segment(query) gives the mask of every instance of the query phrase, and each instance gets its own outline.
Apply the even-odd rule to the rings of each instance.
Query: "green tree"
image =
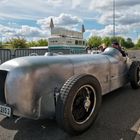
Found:
[[[0,44],[0,48],[3,48],[2,43],[1,41]]]
[[[111,42],[112,44],[112,42],[116,42],[121,43],[122,37],[118,36],[114,37],[112,37],[110,38]]]
[[[88,42],[88,46],[91,48],[97,48],[102,42],[102,38],[98,36],[93,36],[89,38]]]
[[[23,38],[17,37],[19,38],[14,38],[10,39],[9,43],[11,44],[13,48],[27,48],[26,40]]]
[[[37,41],[31,41],[27,43],[28,47],[32,47],[41,46],[48,46],[48,42],[47,39],[41,39]]]
[[[48,46],[48,42],[47,39],[41,39],[37,41],[38,46]]]
[[[123,37],[119,36],[115,37],[111,37],[110,40],[111,38],[111,43],[115,41],[119,43],[122,47],[127,48],[128,48],[130,42],[127,42]],[[132,40],[131,39],[131,41],[132,41]]]
[[[27,43],[28,48],[29,47],[33,47],[38,46],[38,43],[35,41],[31,41]]]
[[[137,44],[136,42],[135,48],[140,49],[140,39],[138,39]]]
[[[135,45],[134,44],[131,38],[127,38],[125,46],[127,48],[134,48]]]
[[[11,43],[10,44],[10,39],[9,41],[3,42],[2,43],[2,48],[7,49],[12,49],[13,47]]]
[[[123,37],[119,37],[119,43],[121,46],[126,48],[126,42],[124,38]]]
[[[106,46],[111,46],[111,41],[110,37],[105,37],[102,39],[102,43],[105,43]]]

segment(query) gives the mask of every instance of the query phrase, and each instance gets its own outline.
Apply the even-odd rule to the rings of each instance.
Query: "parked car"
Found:
[[[1,65],[0,66],[0,114],[10,117],[13,115],[29,118],[35,119],[50,118],[56,118],[57,121],[60,127],[70,134],[78,134],[83,132],[89,128],[95,120],[99,112],[101,104],[102,96],[108,93],[121,87],[130,82],[132,88],[136,89],[140,87],[140,61],[132,61],[127,57],[123,57],[120,52],[116,49],[112,48],[107,48],[103,53],[97,54],[66,55],[46,56],[30,56],[17,58],[6,62]]]

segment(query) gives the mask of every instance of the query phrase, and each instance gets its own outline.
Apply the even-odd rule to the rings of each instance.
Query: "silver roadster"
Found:
[[[127,57],[123,57],[121,53],[117,49],[111,48],[107,48],[104,53],[96,54],[66,55],[48,56],[32,56],[17,58],[6,62],[0,65],[0,114],[10,117],[14,115],[29,118],[35,119],[48,118],[55,118],[60,127],[70,134],[78,134],[88,129],[95,120],[98,114],[101,105],[102,95],[106,94],[112,91],[121,87],[130,82],[131,87],[135,89],[140,87],[140,61],[132,61]]]

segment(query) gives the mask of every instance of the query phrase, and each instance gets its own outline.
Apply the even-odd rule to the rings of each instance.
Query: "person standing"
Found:
[[[100,45],[99,49],[101,52],[105,52],[104,51],[107,47],[105,43],[104,43]]]

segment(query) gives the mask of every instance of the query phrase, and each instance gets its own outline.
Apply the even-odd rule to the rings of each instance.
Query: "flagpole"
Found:
[[[116,32],[115,29],[116,31],[115,27],[115,23],[116,25],[115,20],[115,0],[113,0],[113,36],[114,38],[116,34],[114,33]]]

